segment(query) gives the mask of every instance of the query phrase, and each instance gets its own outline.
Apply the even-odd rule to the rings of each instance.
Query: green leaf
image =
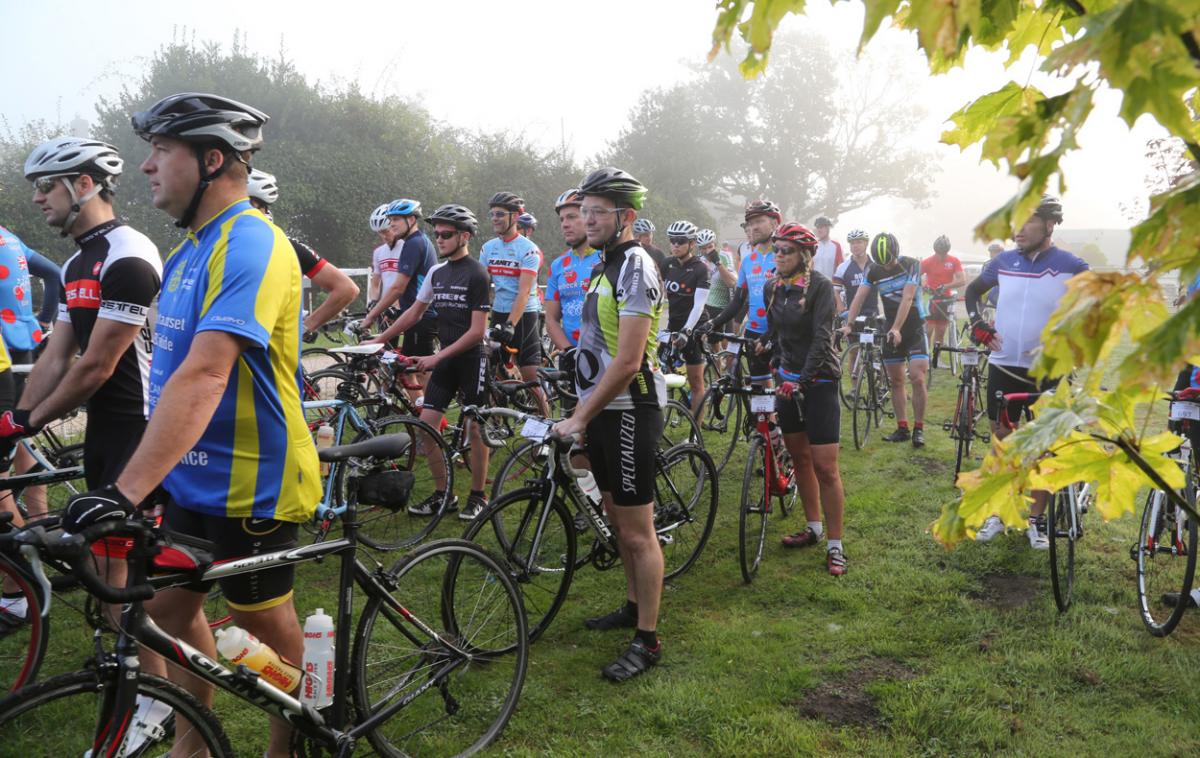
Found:
[[[890,16],[895,16],[902,0],[864,0],[865,14],[862,33],[858,47],[860,55],[866,45],[876,34],[883,20]]]

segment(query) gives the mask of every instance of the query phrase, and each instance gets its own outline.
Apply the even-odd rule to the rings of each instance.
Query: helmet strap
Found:
[[[71,228],[81,210],[82,206],[100,193],[104,187],[99,181],[95,183],[93,189],[81,197],[76,194],[73,182],[73,177],[60,177],[63,182],[72,201],[72,205],[59,232],[62,237],[68,236]]]
[[[229,164],[228,160],[222,162],[222,165],[210,173],[205,169],[204,155],[207,150],[212,148],[202,145],[196,145],[194,150],[199,170],[200,180],[199,184],[182,216],[174,223],[177,228],[188,228],[193,221],[204,193],[213,180],[221,175]],[[235,158],[249,169],[251,166],[234,153]]]

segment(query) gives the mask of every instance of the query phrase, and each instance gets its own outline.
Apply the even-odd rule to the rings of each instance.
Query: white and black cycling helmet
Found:
[[[716,238],[715,232],[710,229],[703,229],[698,231],[696,238],[697,244],[702,247],[715,242]]]
[[[66,236],[82,206],[102,191],[115,192],[115,180],[123,171],[123,162],[116,148],[110,144],[95,140],[70,136],[63,136],[44,142],[32,151],[24,165],[24,176],[31,181],[48,177],[61,177],[72,200],[72,207],[63,224],[61,234]],[[77,196],[71,178],[84,174],[91,176],[95,181],[94,189],[82,197]]]
[[[870,241],[870,236],[868,233],[861,229],[856,228],[850,231],[847,236],[847,241],[852,241],[859,240]]]
[[[951,244],[947,235],[941,235],[936,238],[933,244],[933,248],[935,252],[942,254],[948,253],[951,249]]]
[[[386,203],[377,207],[369,216],[369,225],[372,231],[378,233],[383,231],[388,228],[390,222],[387,213],[391,203]]]
[[[426,220],[431,225],[439,223],[448,224],[457,228],[475,235],[478,229],[478,222],[472,211],[464,206],[457,204],[445,204],[437,208]]]
[[[680,220],[671,224],[668,228],[666,233],[669,240],[674,241],[682,239],[689,241],[695,241],[699,230],[695,224],[685,220]]]
[[[653,233],[656,229],[654,225],[649,219],[643,218],[639,218],[634,221],[632,228],[634,234],[637,235]]]
[[[582,198],[579,194],[578,188],[571,188],[561,194],[557,199],[555,205],[555,209],[556,213],[567,207],[571,206],[580,207],[582,204]]]
[[[279,197],[279,191],[277,181],[274,175],[258,169],[252,169],[248,177],[247,190],[249,196],[262,202],[269,206],[275,203]]]
[[[1048,194],[1044,194],[1034,214],[1036,216],[1058,223],[1062,223],[1063,219],[1063,208],[1060,200],[1055,196]]]

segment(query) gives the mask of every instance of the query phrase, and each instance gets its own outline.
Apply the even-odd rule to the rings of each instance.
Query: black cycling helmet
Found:
[[[473,212],[464,206],[456,204],[444,204],[437,209],[425,220],[432,225],[438,223],[448,224],[473,235],[477,234],[478,222]]]
[[[1034,213],[1035,216],[1058,223],[1062,223],[1063,219],[1063,211],[1061,202],[1058,197],[1048,194],[1044,194],[1037,208]]]
[[[614,201],[619,207],[624,206],[641,211],[648,189],[630,174],[616,167],[605,167],[594,171],[587,175],[579,187],[579,193],[581,197],[591,196],[606,197]]]
[[[511,192],[501,191],[493,195],[488,204],[488,208],[499,207],[512,212],[519,213],[524,212],[525,201],[520,197]]]
[[[193,219],[204,192],[212,181],[221,174],[230,163],[228,159],[231,151],[234,160],[244,163],[249,171],[250,167],[240,153],[257,151],[263,143],[261,128],[270,119],[265,113],[237,101],[215,95],[199,93],[179,93],[162,99],[145,111],[136,112],[131,119],[134,131],[147,142],[156,135],[192,143],[199,167],[200,181],[190,203],[176,223],[179,228],[187,227]],[[227,160],[215,172],[207,173],[204,161],[204,151],[214,147],[227,153]]]
[[[895,235],[885,232],[881,232],[874,237],[869,246],[869,254],[873,262],[882,265],[886,265],[897,259],[900,254],[900,245]]]
[[[951,248],[951,244],[949,238],[945,235],[941,235],[936,238],[933,244],[933,248],[935,252],[944,254],[949,252]]]

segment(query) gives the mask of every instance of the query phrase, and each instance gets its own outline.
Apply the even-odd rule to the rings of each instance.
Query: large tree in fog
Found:
[[[644,182],[670,188],[681,206],[703,201],[735,213],[746,197],[768,197],[783,206],[786,217],[806,221],[821,213],[835,217],[881,196],[904,198],[920,204],[928,197],[934,162],[932,155],[908,146],[922,116],[910,87],[885,63],[855,62],[852,55],[841,61],[817,38],[791,34],[775,41],[770,69],[755,81],[745,81],[732,58],[725,57],[699,70],[694,78],[665,89],[646,91],[630,115],[629,126],[611,143],[604,158],[619,165],[637,166]]]

